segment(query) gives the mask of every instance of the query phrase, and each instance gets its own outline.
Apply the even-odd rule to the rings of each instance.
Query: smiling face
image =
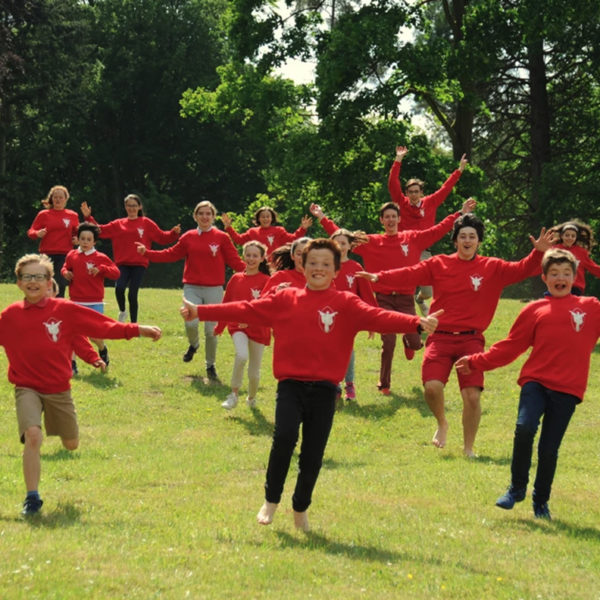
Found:
[[[565,230],[561,233],[561,241],[566,247],[570,247],[574,245],[577,240],[577,234],[575,230],[569,228]]]
[[[194,214],[194,218],[199,228],[203,231],[208,231],[212,226],[214,222],[215,216],[212,210],[209,206],[202,206],[197,209]]]
[[[302,253],[305,246],[307,242],[300,242],[295,245],[294,250],[291,256],[295,266],[295,269],[300,272],[303,272],[302,259]]]
[[[305,262],[304,269],[304,273],[307,283],[307,287],[312,290],[319,291],[328,289],[337,274],[335,267],[335,261],[333,252],[326,248],[315,248],[308,251]]]
[[[138,213],[142,205],[133,198],[129,197],[125,200],[124,206],[127,214],[127,218],[131,220],[138,218]]]
[[[394,235],[398,233],[399,215],[398,211],[394,209],[390,208],[383,211],[383,212],[380,218],[380,223],[383,225],[385,233],[388,235]]]
[[[554,297],[563,297],[569,295],[571,292],[575,277],[572,265],[567,261],[550,264],[545,274],[542,274],[542,279],[546,285],[550,294]]]
[[[259,213],[258,217],[258,221],[260,226],[264,228],[271,226],[273,219],[271,212],[268,210],[263,210]]]
[[[421,188],[418,184],[411,184],[406,189],[406,194],[412,206],[417,206],[423,196],[423,192]]]
[[[477,252],[480,244],[476,229],[472,227],[464,227],[459,230],[454,243],[457,250],[458,257],[462,260],[472,260]]]
[[[258,272],[260,263],[264,260],[264,255],[258,247],[253,245],[249,245],[244,248],[243,259],[247,266],[246,271],[247,274],[254,274]]]
[[[90,250],[94,247],[95,242],[93,233],[90,231],[81,231],[78,236],[78,242],[80,247],[83,252],[86,252]]]
[[[348,259],[348,253],[351,247],[347,236],[341,234],[331,238],[336,242],[340,248],[341,252],[341,257],[342,263]]]
[[[32,262],[23,266],[20,271],[17,281],[17,285],[24,294],[27,301],[34,304],[40,301],[48,295],[51,288],[51,281],[50,274],[45,266],[36,262]]]

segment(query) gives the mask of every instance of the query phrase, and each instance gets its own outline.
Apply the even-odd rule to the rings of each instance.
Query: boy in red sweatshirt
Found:
[[[53,264],[46,255],[28,254],[17,261],[15,271],[18,286],[25,296],[24,300],[12,304],[0,313],[0,345],[4,346],[9,361],[8,380],[15,385],[16,409],[20,437],[23,444],[23,469],[27,492],[22,514],[28,516],[38,513],[42,505],[38,490],[41,469],[40,450],[42,442],[41,419],[43,413],[47,435],[59,435],[65,448],[69,450],[77,449],[79,441],[77,419],[70,391],[71,361],[74,340],[80,335],[113,339],[128,339],[139,336],[150,337],[155,340],[160,339],[161,331],[158,327],[118,323],[94,311],[62,299],[47,297],[53,274]]]
[[[384,332],[432,332],[437,324],[438,312],[426,317],[397,313],[369,305],[353,294],[336,290],[332,283],[340,267],[340,249],[336,242],[321,238],[309,241],[303,252],[303,258],[306,288],[289,287],[255,300],[196,306],[185,300],[181,312],[184,319],[235,321],[272,327],[274,341],[273,360],[274,375],[278,381],[274,433],[265,482],[265,501],[257,516],[259,524],[270,524],[278,506],[301,424],[303,434],[299,462],[299,472],[292,502],[296,527],[308,531],[307,513],[332,424],[339,381],[344,377],[356,334],[362,330]]]
[[[531,347],[531,353],[522,367],[518,381],[521,389],[513,446],[511,470],[511,484],[506,493],[497,500],[496,505],[504,509],[512,509],[515,503],[524,500],[529,476],[534,438],[543,416],[538,448],[538,463],[533,492],[533,508],[535,517],[551,519],[548,503],[561,442],[577,404],[581,403],[588,381],[591,354],[600,336],[600,303],[596,297],[579,297],[571,293],[577,270],[577,260],[568,250],[554,249],[545,252],[542,263],[542,278],[549,290],[543,299],[528,304],[519,314],[506,339],[498,342],[486,351],[461,357],[455,365],[459,372],[467,374],[473,369],[491,370],[510,363]]]

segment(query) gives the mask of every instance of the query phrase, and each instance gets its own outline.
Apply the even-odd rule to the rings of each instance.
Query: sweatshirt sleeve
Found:
[[[456,220],[460,216],[461,212],[457,212],[450,215],[445,218],[439,223],[427,229],[414,233],[418,245],[423,249],[428,248],[436,242],[440,240],[444,235],[451,231]]]
[[[187,248],[185,242],[186,237],[181,237],[174,245],[168,248],[160,250],[147,250],[144,255],[152,262],[165,263],[175,262],[183,259],[187,257]]]
[[[36,216],[30,228],[28,229],[27,234],[28,237],[33,240],[39,240],[38,235],[38,231],[44,227],[43,223],[44,217],[44,211],[40,211]]]
[[[73,350],[77,356],[89,364],[92,365],[102,359],[86,337],[82,336],[76,336],[73,340],[72,344],[73,346]]]
[[[504,286],[515,283],[532,276],[541,274],[541,263],[543,256],[542,252],[533,249],[528,255],[519,261],[501,261],[502,266],[501,271],[502,282]]]
[[[437,191],[423,199],[428,205],[432,205],[436,209],[444,202],[460,178],[463,173],[457,168],[448,178],[444,183]]]
[[[150,237],[152,242],[155,242],[159,244],[164,245],[170,244],[174,242],[179,238],[179,234],[175,231],[167,230],[162,230],[152,219],[147,219],[147,223],[151,225],[151,232]]]
[[[401,208],[404,203],[408,201],[405,195],[403,194],[399,178],[401,169],[401,162],[394,160],[391,167],[388,178],[388,189],[391,200]]]
[[[335,224],[335,222],[327,217],[323,217],[320,221],[320,223],[328,235],[330,236],[340,228]]]
[[[259,299],[251,301],[239,301],[217,304],[197,305],[198,317],[200,321],[218,321],[246,323],[252,325],[267,326],[271,326],[275,314],[282,309],[275,306],[280,303],[277,299],[278,294],[269,294]]]
[[[354,294],[351,301],[354,304],[352,321],[356,324],[358,330],[372,331],[380,333],[408,333],[417,332],[420,324],[420,317],[383,309],[377,306],[372,306],[363,301]]]
[[[375,273],[378,278],[378,283],[391,287],[403,287],[417,285],[433,285],[433,278],[428,263],[430,259],[411,266],[396,269],[386,270]]]

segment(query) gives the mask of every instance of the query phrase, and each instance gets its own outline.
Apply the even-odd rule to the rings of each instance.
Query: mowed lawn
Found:
[[[96,598],[251,598],[550,599],[600,599],[600,387],[598,351],[593,355],[589,390],[583,404],[578,407],[563,442],[551,504],[553,522],[534,520],[529,497],[512,511],[502,511],[493,504],[509,482],[510,458],[518,395],[517,376],[522,361],[487,375],[482,422],[476,445],[479,459],[468,460],[462,457],[461,403],[454,375],[447,388],[447,409],[451,427],[447,448],[438,451],[429,443],[436,425],[423,400],[420,378],[421,352],[408,364],[401,350],[395,360],[391,396],[382,398],[376,391],[380,341],[360,334],[356,341],[358,401],[338,411],[310,512],[311,531],[308,535],[293,529],[290,497],[297,469],[294,457],[282,503],[272,526],[258,526],[254,517],[263,500],[263,480],[273,426],[275,384],[271,374],[271,349],[266,350],[258,406],[251,410],[242,402],[229,414],[219,406],[228,394],[233,349],[228,333],[220,341],[217,367],[224,386],[205,384],[203,350],[187,365],[180,359],[187,346],[179,311],[180,290],[142,289],[140,322],[161,325],[164,337],[156,344],[147,339],[108,342],[112,365],[105,376],[79,361],[80,373],[72,385],[80,423],[81,447],[74,454],[63,450],[55,437],[43,443],[41,494],[45,502],[40,518],[27,521],[19,516],[24,490],[12,387],[3,375],[0,384],[0,598],[55,599]],[[505,335],[523,304],[515,300],[503,300],[487,336],[489,344]],[[15,284],[0,285],[0,306],[21,298]],[[116,317],[117,309],[112,289],[107,289],[106,314]],[[2,352],[0,368],[6,373],[6,358]]]

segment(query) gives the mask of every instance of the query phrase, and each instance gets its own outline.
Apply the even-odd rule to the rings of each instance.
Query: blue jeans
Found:
[[[538,463],[533,495],[534,503],[541,504],[548,501],[556,468],[559,448],[571,418],[580,399],[572,395],[551,390],[536,382],[526,382],[521,390],[513,448],[513,454],[511,468],[512,480],[511,489],[525,492],[528,482],[534,438],[543,415],[541,431],[538,446]]]

